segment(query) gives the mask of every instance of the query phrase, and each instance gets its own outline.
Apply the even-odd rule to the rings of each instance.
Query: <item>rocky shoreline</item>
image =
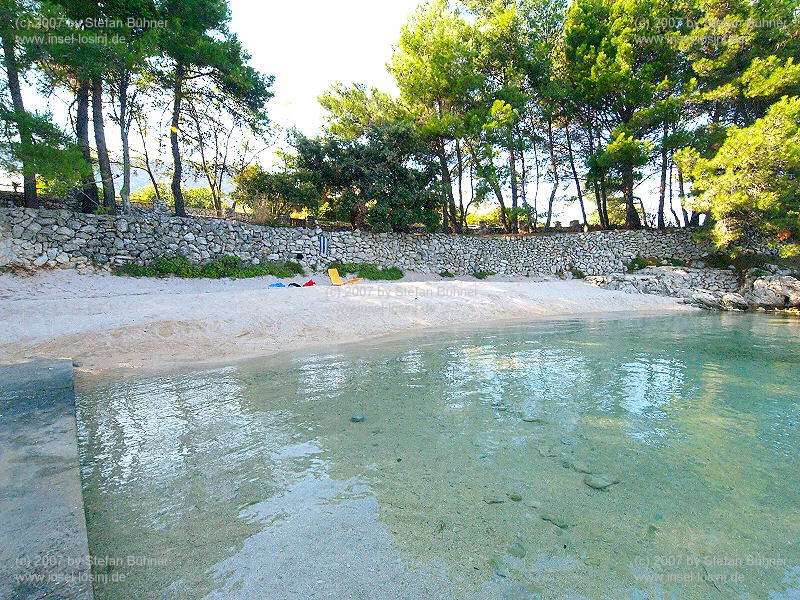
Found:
[[[792,276],[789,271],[774,265],[766,265],[764,269],[752,269],[742,272],[729,269],[717,269],[662,266],[648,267],[632,273],[615,273],[608,275],[586,277],[585,282],[599,287],[634,294],[647,294],[680,298],[686,304],[709,310],[740,311],[776,311],[800,314],[800,280]]]

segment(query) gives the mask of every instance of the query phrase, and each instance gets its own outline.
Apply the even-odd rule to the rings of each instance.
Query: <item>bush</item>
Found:
[[[494,275],[497,273],[490,271],[485,271],[481,270],[473,273],[473,275],[476,279],[483,280],[487,278],[489,276]]]
[[[656,266],[660,264],[659,260],[655,258],[645,258],[638,256],[628,264],[628,268],[629,272],[633,272],[637,270],[643,269],[649,266]]]
[[[304,274],[304,270],[300,264],[293,262],[269,262],[256,265],[249,265],[236,256],[227,255],[203,265],[193,263],[183,256],[158,257],[145,265],[129,264],[118,266],[113,270],[116,275],[136,277],[157,277],[176,276],[182,278],[208,278],[212,279],[229,278],[237,279],[259,277],[270,275],[280,278],[285,278]]]
[[[569,269],[569,271],[573,276],[574,278],[579,279],[583,279],[587,276],[584,272],[579,269],[573,267]]]
[[[456,276],[451,272],[447,270],[445,270],[441,272],[438,274],[442,277],[447,278],[452,278]]]
[[[705,256],[703,259],[707,267],[717,269],[727,269],[733,262],[730,256],[720,253]]]
[[[375,264],[367,263],[341,263],[337,261],[332,261],[328,267],[330,269],[335,268],[339,271],[340,275],[355,274],[365,279],[374,280],[401,280],[404,275],[403,271],[397,267],[389,267],[385,269],[378,268]]]
[[[676,259],[672,258],[674,259],[668,259],[667,262],[670,266],[677,267],[687,267],[688,265],[686,261],[680,259]]]

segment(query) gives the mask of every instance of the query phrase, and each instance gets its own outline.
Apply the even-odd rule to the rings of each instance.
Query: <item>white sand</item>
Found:
[[[73,271],[49,271],[30,276],[0,274],[0,362],[13,362],[31,356],[70,358],[86,370],[155,369],[189,363],[225,361],[326,344],[361,340],[375,336],[519,318],[524,319],[603,313],[657,314],[692,310],[669,298],[629,295],[594,287],[579,281],[549,281],[495,277],[482,281],[469,277],[448,280],[412,274],[399,282],[362,282],[346,287],[332,287],[327,276],[313,276],[319,287],[276,289],[266,287],[276,279],[221,280],[137,279],[102,274],[80,275]]]

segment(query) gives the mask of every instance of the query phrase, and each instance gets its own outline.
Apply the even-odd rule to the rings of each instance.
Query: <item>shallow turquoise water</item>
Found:
[[[312,356],[288,355],[220,368],[120,379],[82,377],[78,382],[79,429],[91,554],[119,564],[95,566],[97,598],[296,598],[317,597],[354,598],[800,598],[800,321],[763,315],[703,314],[663,318],[543,321],[462,332],[442,332],[333,350]],[[350,422],[355,412],[364,414],[364,422]]]

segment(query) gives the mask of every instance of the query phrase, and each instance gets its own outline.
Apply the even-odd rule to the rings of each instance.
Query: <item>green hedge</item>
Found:
[[[114,271],[115,275],[138,277],[155,277],[176,276],[182,278],[208,278],[212,279],[229,278],[241,279],[271,275],[281,278],[292,277],[296,275],[304,275],[304,270],[300,264],[293,262],[270,262],[257,265],[249,265],[236,256],[226,255],[207,264],[199,265],[191,262],[185,257],[181,256],[159,257],[144,265],[127,264],[116,267]]]
[[[342,276],[349,274],[356,274],[360,277],[371,280],[401,280],[404,275],[403,271],[397,267],[391,267],[384,269],[378,268],[375,264],[367,263],[342,263],[335,261],[329,264],[328,269],[336,268]]]

